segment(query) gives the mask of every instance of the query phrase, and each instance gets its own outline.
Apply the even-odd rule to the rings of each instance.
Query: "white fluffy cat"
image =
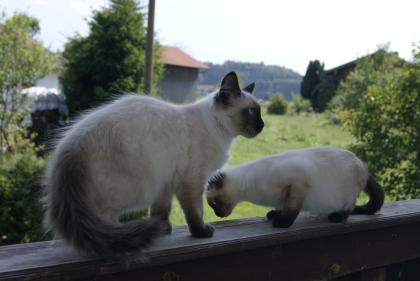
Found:
[[[381,208],[384,200],[384,192],[380,185],[370,176],[364,163],[350,151],[326,147],[320,147],[289,151],[266,157],[240,165],[227,168],[215,173],[208,183],[206,196],[209,204],[218,216],[224,217],[229,215],[237,204],[242,201],[246,201],[276,208],[267,214],[267,218],[272,221],[274,227],[289,227],[294,221],[301,210],[306,210],[316,214],[323,214],[328,215],[329,220],[333,222],[345,221],[350,213],[356,213],[373,214]],[[363,189],[371,198],[365,206],[354,206],[358,196]]]
[[[202,195],[206,181],[212,172],[219,168],[227,161],[231,144],[234,138],[240,135],[250,138],[255,137],[263,128],[264,124],[261,118],[259,104],[251,94],[254,88],[254,83],[240,90],[236,73],[232,72],[224,77],[219,91],[195,103],[183,106],[175,106],[151,97],[135,95],[128,95],[82,116],[63,136],[58,142],[49,162],[45,177],[45,192],[44,203],[46,207],[45,223],[48,228],[79,250],[89,254],[119,254],[143,249],[155,237],[162,231],[162,225],[170,232],[169,216],[173,195],[177,196],[183,209],[191,234],[197,237],[211,237],[214,229],[203,221]],[[145,208],[151,206],[151,219],[119,223],[119,217],[125,211],[136,208]]]

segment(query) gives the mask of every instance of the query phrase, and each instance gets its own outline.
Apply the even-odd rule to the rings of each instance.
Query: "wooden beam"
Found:
[[[331,279],[328,281],[386,281],[386,267],[380,267],[382,268],[378,268],[370,269],[355,273],[347,275],[346,275],[342,277]],[[394,280],[396,279],[392,279],[390,280]]]
[[[92,259],[79,255],[59,241],[52,241],[0,247],[0,280],[93,280],[180,280],[288,280],[325,280],[420,258],[420,244],[417,239],[420,235],[420,200],[387,203],[379,214],[372,216],[352,215],[348,222],[335,224],[309,216],[298,218],[297,222],[289,229],[275,229],[263,218],[256,218],[215,223],[216,231],[214,237],[207,239],[196,239],[191,237],[185,227],[176,228],[173,234],[159,238],[154,245],[147,253],[147,260],[132,257],[125,260],[109,259]]]

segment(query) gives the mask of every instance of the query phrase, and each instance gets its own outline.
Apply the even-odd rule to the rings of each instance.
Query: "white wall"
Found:
[[[35,86],[38,87],[55,88],[59,90],[60,90],[60,87],[58,78],[57,74],[53,73],[50,73],[41,79],[36,82]]]

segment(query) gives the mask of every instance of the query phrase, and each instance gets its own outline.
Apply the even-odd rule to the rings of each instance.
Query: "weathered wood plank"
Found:
[[[334,224],[311,217],[302,217],[289,229],[274,229],[262,218],[258,218],[216,223],[215,237],[208,239],[195,239],[190,237],[185,227],[175,229],[173,234],[160,238],[149,251],[147,261],[140,261],[134,257],[124,262],[113,260],[90,259],[79,255],[59,241],[52,241],[0,247],[0,280],[37,280],[41,279],[56,280],[100,280],[178,280],[204,280],[226,279],[235,280],[308,280],[332,278],[355,272],[413,259],[420,257],[420,243],[416,243],[420,234],[420,199],[388,203],[379,214],[372,216],[352,216],[346,224]]]
[[[331,279],[328,281],[386,281],[386,268],[384,267],[380,267],[382,268],[377,268],[366,270],[359,272],[346,275],[338,278]],[[398,281],[394,279],[393,281]]]
[[[420,280],[420,259],[414,259],[416,260],[411,260],[396,264],[389,266],[387,266],[386,277],[386,281],[416,281]]]

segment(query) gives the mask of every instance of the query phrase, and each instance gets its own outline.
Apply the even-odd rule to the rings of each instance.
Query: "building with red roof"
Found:
[[[196,99],[198,95],[198,75],[200,71],[210,68],[207,65],[199,61],[183,51],[176,47],[170,46],[162,46],[162,61],[165,70],[163,77],[158,84],[159,92],[159,96],[166,100],[177,103],[180,103],[192,101]]]

